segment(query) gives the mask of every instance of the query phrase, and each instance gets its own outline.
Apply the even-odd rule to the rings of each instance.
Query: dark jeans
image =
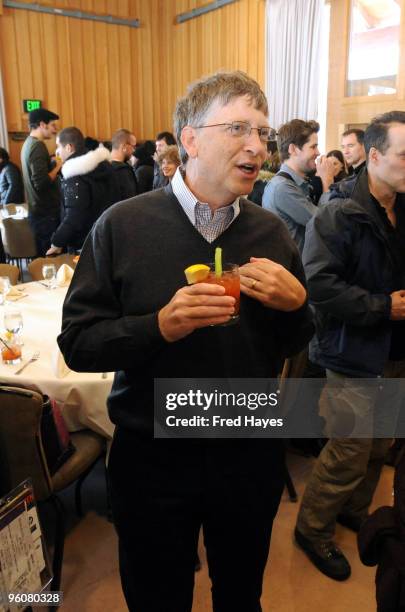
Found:
[[[41,257],[45,256],[46,252],[51,247],[51,237],[59,225],[60,220],[58,216],[44,216],[46,217],[29,215],[28,220],[35,237],[37,251],[37,255]]]
[[[282,443],[275,440],[146,440],[129,431],[117,428],[112,446],[108,469],[110,482],[113,517],[118,534],[121,580],[128,607],[131,612],[190,612],[192,607],[195,563],[199,532],[202,525],[212,586],[213,612],[261,612],[260,600],[263,574],[268,555],[273,520],[278,508],[284,484],[284,459]]]

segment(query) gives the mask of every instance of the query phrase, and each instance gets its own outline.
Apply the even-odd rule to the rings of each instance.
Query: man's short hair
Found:
[[[164,159],[168,159],[167,160],[176,164],[179,166],[181,162],[180,161],[179,151],[177,145],[169,145],[163,152],[159,154],[157,161],[158,161],[159,165],[161,165]]]
[[[379,115],[372,119],[365,131],[364,144],[367,157],[371,148],[374,147],[384,155],[389,145],[389,136],[388,131],[390,126],[394,123],[400,123],[405,124],[405,111],[392,111]]]
[[[116,131],[112,136],[111,142],[112,144],[112,148],[113,150],[117,150],[121,145],[125,145],[129,142],[129,138],[133,135],[133,133],[127,129],[123,128],[121,128]]]
[[[213,103],[217,101],[224,106],[236,98],[247,96],[255,109],[262,111],[267,117],[268,107],[266,97],[258,83],[241,70],[231,72],[219,72],[192,83],[188,88],[187,94],[178,100],[174,114],[174,130],[176,135],[182,163],[186,163],[188,156],[181,142],[181,130],[186,126],[196,127],[202,124]]]
[[[156,137],[156,141],[163,140],[165,141],[168,146],[175,145],[176,145],[176,141],[173,134],[172,133],[167,131],[163,131],[163,132],[158,133]]]
[[[349,128],[342,134],[342,138],[350,135],[353,134],[356,136],[357,140],[360,144],[363,144],[364,142],[365,131],[361,129],[355,128]]]
[[[44,122],[46,124],[50,123],[51,121],[58,120],[59,116],[51,111],[45,108],[41,108],[30,112],[28,116],[29,129],[37,129],[40,125],[41,122]]]
[[[320,128],[319,123],[313,120],[305,121],[298,119],[294,119],[282,125],[278,130],[277,141],[281,163],[290,158],[289,147],[292,143],[300,149],[309,141],[311,135],[318,132]]]
[[[4,162],[8,162],[9,160],[9,154],[7,150],[1,147],[0,148],[0,159],[4,160],[2,161]]]
[[[81,131],[76,127],[73,126],[62,129],[58,134],[58,138],[59,142],[62,146],[66,146],[68,143],[74,147],[75,152],[79,152],[85,150],[85,142],[84,137]]]

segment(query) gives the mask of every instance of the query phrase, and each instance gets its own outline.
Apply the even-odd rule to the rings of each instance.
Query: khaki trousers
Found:
[[[360,437],[358,438],[337,438],[329,440],[316,461],[302,500],[297,520],[297,528],[306,537],[313,541],[324,542],[333,539],[337,515],[341,513],[359,519],[365,518],[376,488],[388,449],[392,441],[391,437],[377,439]],[[340,406],[344,406],[346,410],[350,406],[354,415],[352,422],[363,419],[371,423],[370,414],[374,412],[374,391],[355,384],[345,388],[346,377],[335,372],[327,371],[328,380],[325,390],[326,401],[334,405],[329,406],[331,414],[338,412]],[[389,362],[384,372],[384,378],[405,378],[405,362]],[[334,392],[328,396],[328,385],[333,387]],[[336,385],[341,381],[341,389],[336,394]],[[404,398],[398,396],[397,407]],[[390,408],[394,405],[390,400]]]

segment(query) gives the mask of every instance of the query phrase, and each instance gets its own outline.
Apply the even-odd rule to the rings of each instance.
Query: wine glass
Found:
[[[0,305],[2,305],[6,303],[6,298],[11,288],[10,281],[9,277],[5,276],[0,276]]]
[[[4,314],[4,326],[6,330],[15,336],[16,344],[20,346],[24,344],[21,339],[20,333],[23,327],[23,318],[21,312],[17,308],[13,307],[6,307]]]
[[[45,264],[42,268],[42,272],[43,278],[47,281],[47,287],[48,289],[52,289],[56,287],[56,266],[53,264]]]

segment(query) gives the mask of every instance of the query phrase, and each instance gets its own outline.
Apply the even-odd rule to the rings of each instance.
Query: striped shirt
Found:
[[[220,236],[236,218],[240,214],[239,197],[230,205],[221,207],[213,212],[208,203],[199,202],[187,186],[182,175],[180,168],[178,168],[171,182],[173,192],[190,221],[201,235],[210,243]]]

